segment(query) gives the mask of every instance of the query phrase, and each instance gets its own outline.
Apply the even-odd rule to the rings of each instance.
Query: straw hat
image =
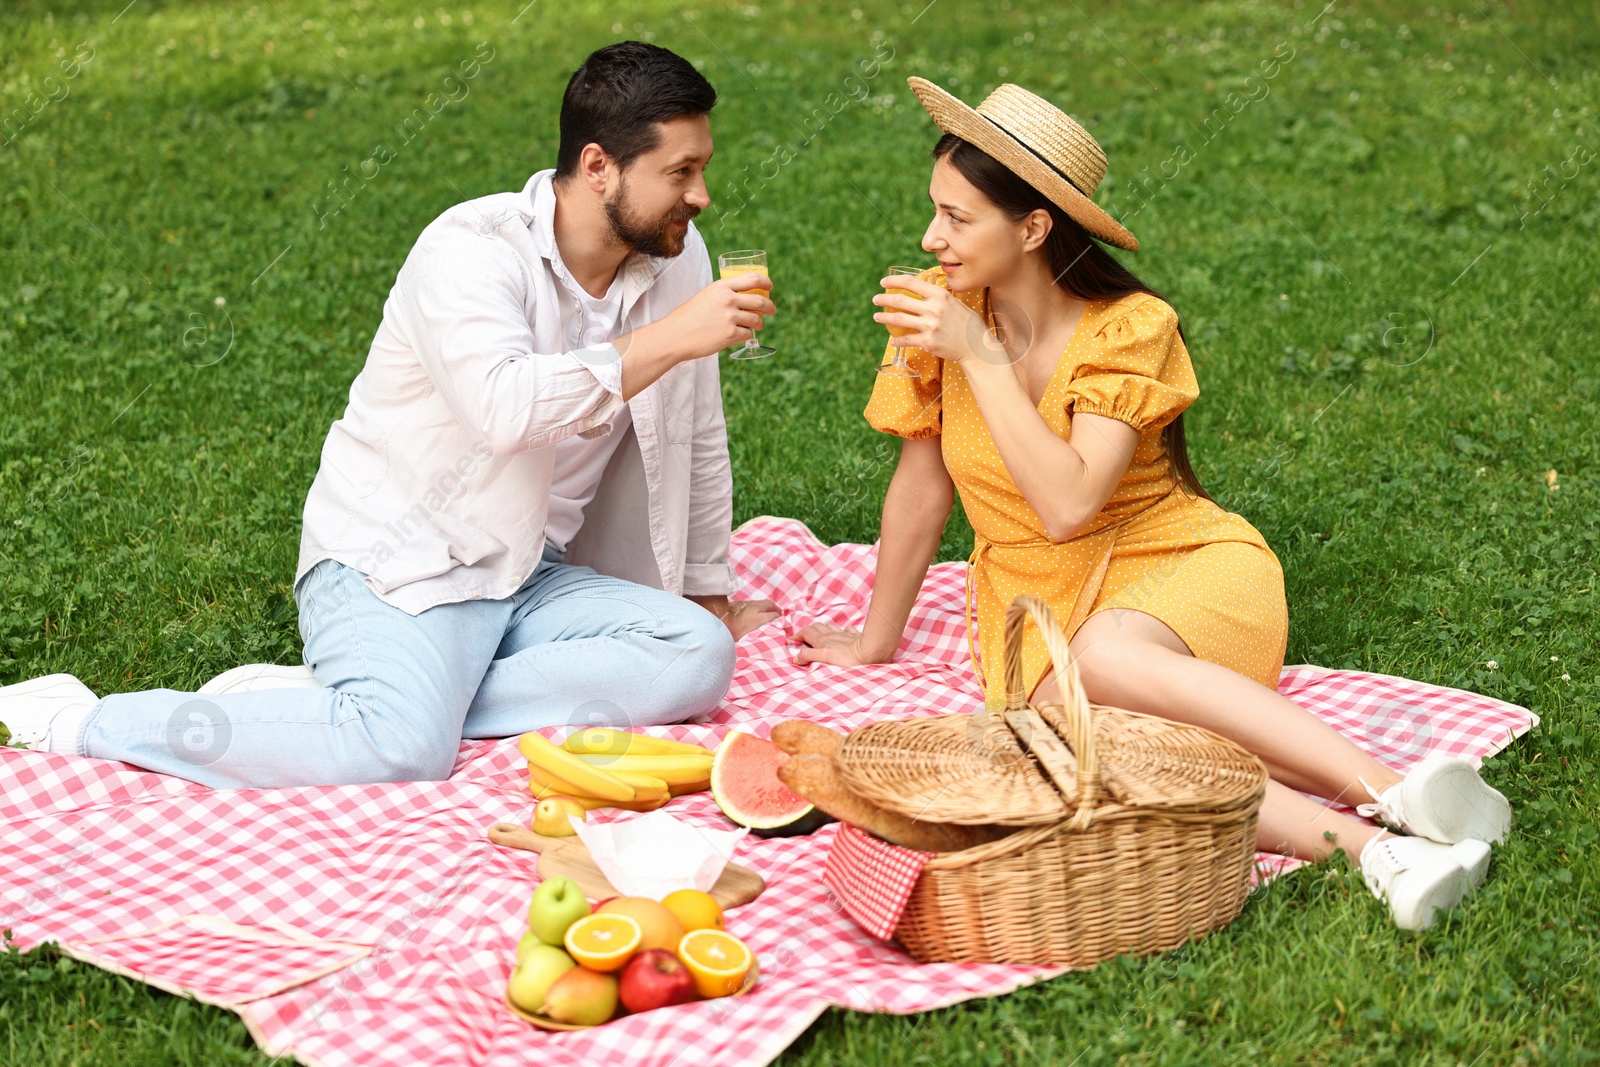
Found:
[[[965,139],[1012,170],[1087,229],[1094,236],[1125,249],[1138,249],[1138,240],[1090,199],[1106,172],[1106,156],[1098,143],[1080,124],[1045,99],[1013,83],[1001,84],[975,110],[925,78],[911,77],[907,81],[940,130]]]

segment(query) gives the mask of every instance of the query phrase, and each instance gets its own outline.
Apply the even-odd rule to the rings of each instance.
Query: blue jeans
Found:
[[[76,748],[84,755],[122,761],[216,787],[273,787],[445,779],[451,773],[461,738],[496,738],[561,724],[638,728],[705,717],[721,702],[732,678],[735,654],[731,633],[715,616],[684,598],[563,563],[559,553],[549,548],[528,580],[509,598],[438,605],[413,616],[378,599],[356,570],[327,559],[309,570],[295,590],[305,660],[322,687],[205,695],[163,689],[106,696],[81,725]]]

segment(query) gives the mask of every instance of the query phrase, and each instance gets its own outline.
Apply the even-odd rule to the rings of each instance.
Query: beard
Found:
[[[633,250],[653,257],[674,258],[683,251],[687,232],[686,227],[679,228],[675,223],[686,223],[701,213],[699,208],[681,204],[667,213],[652,220],[641,220],[632,209],[624,179],[614,196],[604,201],[604,208],[614,239]]]

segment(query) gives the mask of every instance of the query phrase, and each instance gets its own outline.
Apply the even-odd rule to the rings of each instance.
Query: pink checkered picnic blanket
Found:
[[[355,1065],[510,1067],[535,1060],[551,1067],[599,1062],[653,1065],[763,1064],[775,1057],[829,1005],[904,1014],[1003,993],[1058,972],[1037,968],[990,965],[920,965],[850,920],[822,880],[834,827],[793,839],[744,839],[736,858],[766,878],[761,898],[728,914],[727,926],[759,955],[762,978],[751,995],[652,1011],[585,1031],[553,1035],[534,1030],[502,1007],[505,983],[533,885],[537,855],[489,845],[483,831],[496,820],[527,821],[531,811],[524,763],[511,740],[464,742],[449,781],[317,788],[218,791],[114,762],[0,748],[0,925],[25,949],[53,939],[74,957],[237,1011],[265,1052],[324,1067]],[[772,598],[785,607],[785,618],[744,638],[731,692],[710,723],[663,728],[660,734],[712,746],[732,726],[764,735],[780,718],[805,717],[847,730],[880,718],[979,708],[982,694],[969,673],[963,623],[963,564],[933,567],[896,663],[864,668],[794,667],[785,635],[816,619],[859,625],[873,573],[873,546],[824,546],[799,522],[763,517],[737,530],[732,557],[746,596]],[[1299,666],[1285,669],[1279,689],[1401,770],[1436,749],[1482,760],[1538,722],[1527,710],[1471,693],[1381,675]],[[673,800],[670,811],[693,824],[727,827],[708,794]]]

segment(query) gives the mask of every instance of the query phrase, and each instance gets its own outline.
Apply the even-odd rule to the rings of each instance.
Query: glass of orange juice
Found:
[[[909,365],[903,348],[894,348],[892,359],[877,366],[878,373],[914,377],[920,376],[916,370]],[[912,266],[892,265],[886,271],[886,276],[920,276],[926,268]],[[909,328],[891,325],[887,327],[890,337],[903,336],[914,331]],[[888,293],[902,295],[917,299],[921,299],[917,294],[907,289],[889,288]]]
[[[718,258],[720,277],[724,279],[744,274],[768,274],[767,253],[763,250],[743,250],[721,254]],[[742,347],[736,349],[730,354],[733,359],[748,359],[763,358],[775,354],[775,348],[759,344],[753,333]],[[762,293],[760,289],[740,290],[749,293]]]

